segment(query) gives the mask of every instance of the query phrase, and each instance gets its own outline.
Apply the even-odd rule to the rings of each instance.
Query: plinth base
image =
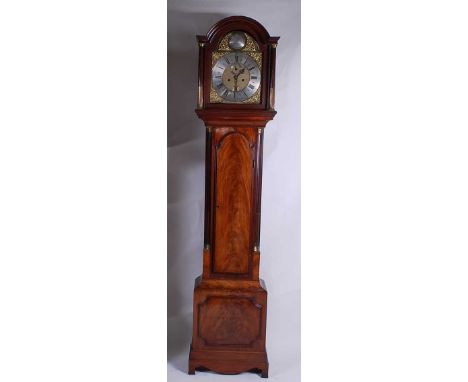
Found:
[[[268,360],[266,352],[252,352],[230,351],[216,351],[204,350],[194,351],[191,346],[190,352],[188,374],[195,374],[196,370],[202,371],[209,370],[222,374],[238,374],[244,372],[255,372],[260,374],[262,378],[268,378]]]

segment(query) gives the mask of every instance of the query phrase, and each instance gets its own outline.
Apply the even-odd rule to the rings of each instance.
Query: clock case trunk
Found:
[[[195,280],[193,306],[193,329],[189,360],[189,374],[194,374],[196,370],[210,370],[225,374],[235,374],[247,371],[259,372],[263,378],[268,376],[268,362],[266,346],[267,291],[264,281],[259,278],[263,135],[266,124],[275,117],[274,102],[274,80],[275,52],[278,37],[271,37],[259,23],[252,19],[238,16],[222,20],[211,29],[206,36],[197,36],[200,50],[199,73],[199,98],[196,112],[206,125],[205,192],[205,210],[203,262],[203,273]],[[257,42],[262,52],[262,63],[261,98],[259,104],[212,104],[207,102],[211,83],[211,55],[218,45],[220,39],[230,32],[240,30],[250,34]]]

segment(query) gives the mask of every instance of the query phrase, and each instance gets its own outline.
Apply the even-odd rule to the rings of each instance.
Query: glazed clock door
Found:
[[[242,134],[235,131],[221,137],[220,141],[216,146],[215,158],[216,162],[215,203],[215,214],[214,273],[243,275],[247,277],[250,271],[249,260],[251,244],[250,230],[252,219],[253,165],[253,153],[249,140]]]

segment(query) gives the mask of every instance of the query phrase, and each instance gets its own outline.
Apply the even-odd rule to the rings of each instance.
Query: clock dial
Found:
[[[219,58],[214,65],[212,69],[212,87],[216,92],[225,102],[238,103],[245,101],[254,95],[260,86],[261,73],[256,61],[251,56],[246,53],[240,52],[233,52],[225,55]]]

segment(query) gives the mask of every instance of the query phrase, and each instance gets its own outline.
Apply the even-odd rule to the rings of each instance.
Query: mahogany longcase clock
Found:
[[[235,374],[247,371],[259,372],[263,378],[268,376],[268,361],[265,344],[266,334],[267,294],[265,283],[259,277],[260,249],[260,228],[263,134],[266,123],[275,117],[274,100],[275,51],[279,37],[271,37],[264,27],[253,19],[241,16],[224,18],[213,26],[205,36],[197,36],[199,47],[199,86],[197,115],[204,121],[206,129],[205,220],[204,232],[203,273],[195,280],[193,310],[193,333],[189,359],[189,374],[208,369],[222,374]]]

